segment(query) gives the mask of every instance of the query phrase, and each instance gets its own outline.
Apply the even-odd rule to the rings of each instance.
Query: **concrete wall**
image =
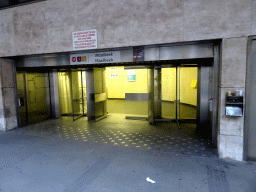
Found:
[[[15,98],[15,89],[16,85],[15,84],[15,66],[13,61],[8,59],[0,59],[0,75],[1,73],[0,84],[0,131],[4,131],[17,127],[17,112]]]
[[[247,37],[241,37],[239,38],[233,38],[223,39],[222,46],[221,65],[220,84],[219,91],[220,95],[219,104],[219,121],[218,146],[219,156],[222,158],[229,158],[241,161],[243,160],[244,142],[243,143],[244,123],[244,115],[241,117],[231,117],[225,115],[225,104],[226,94],[228,90],[234,92],[237,90],[242,90],[245,95],[246,64]]]
[[[98,48],[122,47],[140,45],[157,44],[220,38],[228,38],[246,36],[256,34],[256,17],[255,10],[256,4],[254,0],[217,0],[213,1],[197,0],[143,0],[139,1],[133,0],[106,0],[93,1],[89,0],[48,0],[41,2],[17,7],[0,11],[0,56],[26,55],[31,54],[72,51],[72,32],[76,31],[92,29],[97,29],[98,35]]]
[[[219,113],[218,147],[220,157],[238,160],[242,160],[244,146],[243,141],[244,117],[229,117],[225,116],[225,95],[227,91],[244,90],[245,86],[246,51],[247,36],[256,35],[256,0],[217,0],[213,1],[199,0],[143,0],[139,1],[133,0],[101,0],[97,1],[87,0],[48,0],[41,2],[4,10],[0,10],[0,57],[6,56],[10,56],[72,51],[72,32],[93,29],[97,29],[98,35],[98,49],[117,47],[126,47],[140,45],[160,44],[211,39],[223,39],[221,55],[221,71],[219,91],[220,92]],[[11,70],[11,64],[5,60],[0,60],[1,69],[0,110],[0,115],[1,119],[0,123],[1,129],[7,129],[16,126],[14,103],[14,86],[8,79],[13,77],[12,72],[5,73],[6,70]],[[15,120],[9,121],[10,117]],[[6,80],[3,75],[8,76]]]

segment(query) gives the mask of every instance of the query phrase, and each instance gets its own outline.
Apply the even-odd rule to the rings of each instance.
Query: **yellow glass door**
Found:
[[[59,105],[60,115],[63,116],[63,115],[68,116],[72,116],[73,112],[72,105],[71,86],[71,72],[67,70],[62,70],[58,72],[58,87],[59,95]]]
[[[86,115],[87,111],[87,107],[86,102],[87,104],[86,91],[86,73],[84,70],[80,69],[72,69],[71,72],[71,87],[72,103],[73,115],[73,119],[74,121],[81,117]]]
[[[94,83],[94,103],[95,121],[98,121],[102,119],[107,117],[107,94],[106,83],[105,72],[105,68],[95,68],[93,69]]]
[[[49,118],[51,113],[51,108],[49,82],[49,77],[47,72],[43,73],[35,72],[28,72],[22,71],[24,72],[17,72],[16,76],[17,82],[18,99],[19,107],[19,125],[22,126],[39,122]]]
[[[137,67],[125,67],[125,73],[126,77],[124,82],[125,90],[125,114],[127,119],[148,119],[149,108],[148,103],[149,98],[148,77],[149,75],[147,66],[139,66]]]
[[[177,68],[175,67],[168,67],[164,68],[161,68],[161,102],[162,118],[165,119],[176,120],[177,116],[177,96],[178,98],[177,91]]]
[[[197,116],[197,85],[198,67],[195,65],[180,65],[178,66],[162,66],[161,69],[161,113],[162,119],[175,120],[175,121],[180,120],[196,120]]]
[[[182,66],[177,68],[178,74],[178,83],[177,90],[178,94],[177,105],[177,119],[180,120],[196,120],[197,116],[197,87],[198,71],[198,67],[192,67],[188,66]]]

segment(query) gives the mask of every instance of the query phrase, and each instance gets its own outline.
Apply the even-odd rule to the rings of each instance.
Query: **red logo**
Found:
[[[76,57],[72,57],[72,62],[76,62]]]

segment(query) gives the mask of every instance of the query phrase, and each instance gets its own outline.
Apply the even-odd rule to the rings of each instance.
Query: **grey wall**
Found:
[[[246,69],[247,42],[247,37],[241,37],[239,38],[233,38],[223,39],[222,44],[222,49],[220,69],[221,73],[220,75],[219,94],[220,92],[218,116],[219,118],[218,143],[218,150],[220,158],[228,158],[241,161],[243,160],[244,144],[244,115],[240,117],[225,116],[225,102],[227,91],[235,92],[237,90],[242,90],[244,95],[246,95],[245,89]]]
[[[17,127],[17,112],[15,98],[16,91],[15,90],[16,85],[15,84],[15,66],[13,61],[8,59],[0,59],[0,76],[1,74],[0,81],[0,131],[4,131]]]
[[[244,138],[246,152],[245,155],[245,159],[247,156],[247,159],[252,160],[256,160],[256,123],[255,119],[256,109],[256,101],[255,97],[256,93],[256,75],[255,77],[256,71],[256,37],[254,36],[255,37],[250,37],[248,43],[248,47],[247,68],[246,89],[247,94],[246,95],[246,103],[245,124],[245,140]]]
[[[85,0],[49,0],[41,2],[17,7],[0,11],[0,56],[26,55],[31,54],[72,51],[72,32],[76,31],[92,29],[97,29],[98,35],[98,48],[125,47],[129,46],[167,43],[209,39],[238,37],[252,35],[256,35],[256,4],[254,0],[217,0],[213,1],[197,0],[150,0],[143,0],[139,1],[133,0],[125,0],[121,1],[117,0],[108,1],[102,0],[97,1]]]
[[[235,118],[225,117],[225,95],[228,90],[233,91],[237,89],[245,91],[246,52],[247,36],[256,35],[256,0],[217,0],[213,1],[199,0],[143,0],[139,1],[133,0],[113,0],[109,1],[103,0],[94,1],[90,0],[48,0],[38,3],[36,3],[4,10],[0,10],[0,57],[6,56],[10,56],[72,51],[72,32],[93,29],[97,29],[98,37],[98,49],[102,49],[116,47],[126,47],[140,45],[163,44],[167,43],[182,42],[213,39],[222,39],[220,78],[219,94],[220,93],[218,117],[219,121],[218,128],[218,146],[220,157],[241,160],[243,159],[244,117]],[[3,98],[0,94],[0,110],[8,106],[9,100],[15,97],[5,97],[13,93],[12,84],[9,88],[1,88]],[[61,60],[50,59],[36,60],[37,63],[48,61],[49,65],[62,65],[68,59],[64,55]],[[1,117],[7,117],[3,111],[0,114]],[[8,64],[1,64],[2,67],[7,67],[11,65]],[[5,81],[1,78],[2,87]]]

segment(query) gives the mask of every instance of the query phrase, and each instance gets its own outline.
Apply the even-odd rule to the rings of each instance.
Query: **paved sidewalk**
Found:
[[[95,123],[90,123],[87,121],[87,117],[83,117],[74,122],[72,117],[65,116],[58,119],[53,119],[42,122],[24,127],[11,130],[20,133],[24,133],[36,136],[41,136],[71,140],[78,140],[93,143],[99,143],[131,148],[138,148],[148,150],[180,153],[186,155],[191,155],[209,157],[216,156],[217,153],[215,148],[211,145],[211,141],[206,136],[200,135],[196,132],[196,123],[184,123],[180,124],[180,129],[176,122],[159,122],[154,125],[149,125],[148,121],[142,120],[127,120],[124,115],[116,114],[112,114],[107,118]]]
[[[166,192],[171,191],[223,192],[256,192],[256,162],[237,162],[221,160],[216,157],[206,157],[171,153],[167,152],[117,146],[107,144],[86,142],[82,141],[29,135],[15,131],[8,131],[6,132],[0,132],[0,192],[28,192],[32,191],[49,192],[53,191],[74,192],[93,192],[104,191],[108,192],[131,191],[162,191]],[[146,181],[147,177],[157,182],[153,184]]]

